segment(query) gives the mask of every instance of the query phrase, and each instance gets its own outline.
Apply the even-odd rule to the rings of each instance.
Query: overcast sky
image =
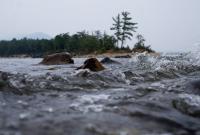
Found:
[[[111,34],[110,29],[112,22],[112,17],[117,15],[120,12],[125,10],[131,12],[134,21],[139,23],[139,27],[138,32],[144,35],[147,41],[147,44],[151,45],[153,49],[160,51],[186,51],[191,49],[195,44],[200,42],[200,0],[0,0],[0,39],[7,39],[22,34],[28,34],[36,32],[43,32],[53,36],[60,33],[64,33],[68,32],[73,33],[84,30],[92,31],[97,30],[106,31]],[[134,44],[134,42],[129,42],[129,44]]]

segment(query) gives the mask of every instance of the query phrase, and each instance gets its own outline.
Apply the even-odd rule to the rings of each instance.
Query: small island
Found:
[[[143,52],[154,53],[155,51],[151,49],[151,47],[145,45],[145,39],[141,34],[137,34],[136,31],[138,29],[137,24],[133,22],[133,20],[130,16],[130,12],[123,12],[119,14],[118,13],[117,17],[113,17],[113,24],[110,30],[115,34],[110,35],[105,32],[102,32],[98,30],[93,32],[84,31],[78,32],[74,34],[65,33],[57,35],[51,39],[31,39],[27,38],[19,39],[13,39],[10,41],[5,41],[7,40],[0,41],[0,57],[27,57],[38,58],[43,57],[50,54],[64,52],[69,52],[73,56],[78,57],[90,55],[94,56],[99,55],[114,56],[112,55],[130,54],[134,52]],[[135,43],[134,47],[130,49],[130,45],[125,43],[127,40],[131,40],[135,37],[137,39],[137,43]]]

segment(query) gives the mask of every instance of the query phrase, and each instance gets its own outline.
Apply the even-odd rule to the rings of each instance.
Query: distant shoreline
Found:
[[[113,53],[108,52],[106,53],[96,54],[94,53],[82,55],[76,55],[71,57],[74,58],[89,58],[93,57],[100,58],[109,57],[113,58],[123,56],[134,56],[138,54],[138,52],[111,52]],[[21,59],[26,58],[35,58],[27,55],[15,55],[17,56],[4,57],[0,57],[1,58],[23,58]],[[161,55],[160,53],[156,52],[154,53],[146,53],[150,56],[154,56],[156,57]],[[39,58],[44,58],[42,57],[36,57]]]

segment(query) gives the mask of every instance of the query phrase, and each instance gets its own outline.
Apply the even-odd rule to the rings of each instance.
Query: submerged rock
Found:
[[[0,80],[7,81],[5,80],[9,80],[8,79],[9,74],[5,72],[1,72],[0,70]]]
[[[0,70],[0,89],[4,88],[7,84],[8,77],[8,73],[4,72],[1,72]]]
[[[196,89],[200,89],[200,80],[196,80],[196,81],[191,82],[191,85]]]
[[[200,117],[200,96],[187,94],[179,94],[178,98],[174,100],[173,101],[173,105],[175,108],[183,113],[193,116],[198,117]]]
[[[70,54],[65,52],[66,53],[56,53],[51,55],[47,55],[40,64],[49,65],[53,65],[68,64],[74,64],[74,60],[72,59]]]
[[[120,56],[115,56],[115,58],[132,58],[131,55],[118,55]]]
[[[81,67],[77,68],[77,70],[82,69],[90,69],[90,70],[95,72],[104,70],[106,68],[95,58],[89,58],[91,59],[87,59]]]
[[[108,57],[106,57],[100,61],[102,62],[100,63],[107,64],[121,64],[119,62],[115,61]]]
[[[0,89],[4,88],[6,86],[6,82],[0,80]]]

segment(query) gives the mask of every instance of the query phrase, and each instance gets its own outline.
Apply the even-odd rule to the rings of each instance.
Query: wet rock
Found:
[[[95,72],[104,70],[106,68],[95,58],[89,58],[91,59],[87,59],[81,67],[77,68],[77,70],[82,69],[90,69],[90,70]]]
[[[106,57],[100,61],[102,62],[100,63],[107,64],[121,64],[118,62],[113,60],[108,57]]]
[[[8,80],[8,76],[9,74],[5,72],[1,72],[0,70],[0,80],[7,81]]]
[[[7,84],[8,77],[8,73],[2,72],[0,70],[0,89],[4,88]]]
[[[191,82],[191,85],[196,89],[200,89],[200,80],[196,80],[196,81]]]
[[[14,75],[4,72],[0,72],[0,91],[9,91],[15,94],[19,95],[23,95],[22,91],[19,89],[17,88],[20,87],[20,83],[15,83],[20,80],[18,79],[20,78],[14,78],[18,76],[13,77],[15,76]]]
[[[175,108],[183,113],[193,116],[198,117],[200,117],[200,96],[193,95],[187,94],[179,94],[178,98],[174,100],[173,101],[173,105]]]
[[[74,64],[74,60],[72,59],[70,54],[65,52],[63,53],[56,53],[51,55],[47,55],[40,64],[49,65],[53,65],[68,64]]]
[[[6,82],[0,80],[0,89],[4,88],[6,86]]]
[[[115,58],[132,58],[131,55],[118,55],[120,56],[115,56]]]

